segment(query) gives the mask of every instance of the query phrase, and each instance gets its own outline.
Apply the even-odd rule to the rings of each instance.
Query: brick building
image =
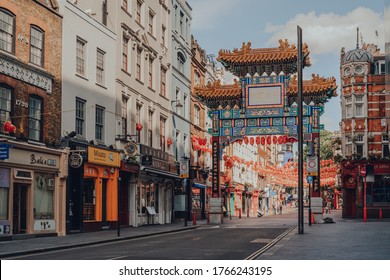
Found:
[[[386,117],[385,65],[385,54],[381,52],[375,44],[365,44],[360,48],[358,43],[356,49],[346,52],[342,48],[340,65],[341,77],[341,101],[342,115],[341,128],[342,148],[344,159],[341,165],[341,181],[344,199],[343,212],[343,217],[390,217],[390,195],[389,180],[390,168],[388,135]]]
[[[58,11],[58,5],[55,0],[43,1],[5,0],[0,3],[0,102],[0,135],[2,155],[0,162],[0,209],[0,230],[4,237],[8,238],[14,234],[64,234],[64,190],[63,185],[68,172],[63,164],[66,160],[66,153],[54,148],[59,144],[61,129],[61,84],[62,18]]]

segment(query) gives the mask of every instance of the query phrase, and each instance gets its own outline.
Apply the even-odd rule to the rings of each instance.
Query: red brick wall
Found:
[[[61,99],[62,77],[62,17],[56,11],[34,1],[18,0],[1,0],[0,7],[7,9],[15,15],[15,54],[9,56],[29,66],[30,54],[30,25],[36,25],[44,31],[44,66],[40,69],[52,76],[52,92],[49,94],[44,90],[6,75],[0,74],[0,83],[7,85],[13,88],[13,107],[14,113],[12,122],[17,128],[16,137],[24,140],[28,138],[28,108],[15,105],[15,100],[20,100],[28,103],[29,95],[32,94],[42,98],[44,106],[43,113],[43,142],[51,146],[52,145],[58,143],[61,135]],[[0,53],[1,56],[8,56],[4,53]]]

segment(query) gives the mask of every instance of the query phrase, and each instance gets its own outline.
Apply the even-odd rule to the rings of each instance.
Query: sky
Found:
[[[318,74],[323,77],[335,77],[338,85],[337,93],[338,95],[325,104],[325,112],[321,119],[321,123],[325,125],[325,129],[332,131],[339,130],[339,123],[341,119],[340,94],[340,53],[342,46],[347,51],[356,48],[357,38],[357,26],[360,31],[359,37],[363,42],[376,44],[384,52],[384,14],[385,0],[329,0],[325,1],[311,0],[280,0],[276,1],[254,0],[186,0],[192,8],[192,32],[199,45],[205,50],[208,55],[213,54],[217,57],[220,49],[228,49],[241,48],[243,42],[251,42],[251,48],[258,48],[277,47],[279,39],[288,39],[290,44],[297,44],[297,26],[302,27],[303,41],[309,45],[311,67],[305,67],[303,71],[304,79],[310,80],[312,74]],[[232,84],[231,77],[225,81]]]

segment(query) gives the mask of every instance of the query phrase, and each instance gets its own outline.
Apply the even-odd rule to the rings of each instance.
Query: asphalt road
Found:
[[[263,228],[253,227],[236,227],[217,227],[201,228],[194,230],[183,232],[166,234],[150,237],[98,245],[37,254],[17,257],[13,259],[38,260],[107,260],[111,259],[130,260],[221,260],[235,260],[244,259],[256,251],[262,248],[289,229],[288,227]]]

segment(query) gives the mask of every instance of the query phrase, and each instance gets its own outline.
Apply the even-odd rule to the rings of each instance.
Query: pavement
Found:
[[[331,217],[336,223],[318,224],[308,225],[306,220],[303,234],[298,234],[297,227],[297,209],[290,209],[279,215],[268,214],[261,218],[233,217],[225,217],[223,225],[208,225],[206,220],[197,221],[196,226],[189,222],[185,228],[184,222],[161,225],[150,225],[139,227],[121,227],[119,238],[117,230],[108,230],[96,232],[72,234],[66,236],[44,237],[28,239],[5,241],[0,242],[0,259],[4,259],[31,253],[45,252],[112,242],[121,240],[139,238],[187,230],[194,230],[200,227],[227,227],[242,228],[246,227],[289,228],[288,234],[280,237],[255,255],[254,259],[265,260],[333,260],[339,259],[354,260],[363,259],[390,260],[390,219],[374,220],[369,220],[365,223],[360,219],[342,219],[340,210],[333,211],[329,214],[324,214],[324,217]]]

